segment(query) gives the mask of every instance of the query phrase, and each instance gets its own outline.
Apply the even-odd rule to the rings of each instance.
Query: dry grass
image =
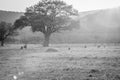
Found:
[[[15,80],[13,79],[16,75],[17,79],[18,80],[120,80],[120,46],[118,45],[107,45],[99,47],[99,48],[95,45],[90,45],[84,44],[88,47],[84,47],[84,45],[70,46],[61,46],[55,45],[51,47],[54,48],[58,50],[58,52],[47,52],[45,51],[49,48],[44,48],[39,45],[30,45],[29,44],[28,49],[22,50],[20,50],[20,45],[8,45],[7,47],[1,48],[0,49],[0,80]],[[70,48],[70,49],[67,48],[71,47]]]

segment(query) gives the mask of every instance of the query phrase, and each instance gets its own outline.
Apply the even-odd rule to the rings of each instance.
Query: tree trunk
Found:
[[[49,45],[50,34],[44,34],[44,41],[43,45],[44,47],[48,47]]]
[[[1,46],[4,46],[4,40],[1,41]]]

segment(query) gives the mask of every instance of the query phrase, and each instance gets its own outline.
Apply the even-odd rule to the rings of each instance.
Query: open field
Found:
[[[40,45],[32,45],[32,44],[27,46],[29,47],[26,49],[21,50],[20,47],[22,45],[6,45],[6,47],[0,47],[0,80],[16,80],[14,79],[21,80],[120,80],[120,45],[118,44],[90,44],[70,45],[53,45],[52,47],[48,47],[51,49],[55,49],[56,51],[45,51],[49,49],[47,48],[44,48]]]

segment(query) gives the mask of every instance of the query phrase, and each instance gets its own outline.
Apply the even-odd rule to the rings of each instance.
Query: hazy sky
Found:
[[[74,5],[73,6],[73,7],[80,11],[86,11],[100,9],[111,8],[120,6],[120,0],[64,0],[66,3]],[[38,2],[40,0],[0,0],[0,10],[16,11],[21,11],[19,12],[23,11],[21,12],[25,11],[26,7],[30,7],[29,6],[34,4]]]

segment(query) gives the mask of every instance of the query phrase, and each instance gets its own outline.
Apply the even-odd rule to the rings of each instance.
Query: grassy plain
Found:
[[[120,45],[118,44],[83,44],[75,45],[71,44],[67,45],[66,44],[60,45],[51,45],[51,47],[45,48],[44,49],[41,45],[35,44],[37,45],[29,44],[27,49],[25,49],[21,50],[20,48],[21,44],[17,45],[13,44],[15,45],[7,45],[4,47],[0,47],[0,80],[45,80],[120,80]],[[52,50],[50,51],[46,51],[48,48],[58,50],[56,51]]]

